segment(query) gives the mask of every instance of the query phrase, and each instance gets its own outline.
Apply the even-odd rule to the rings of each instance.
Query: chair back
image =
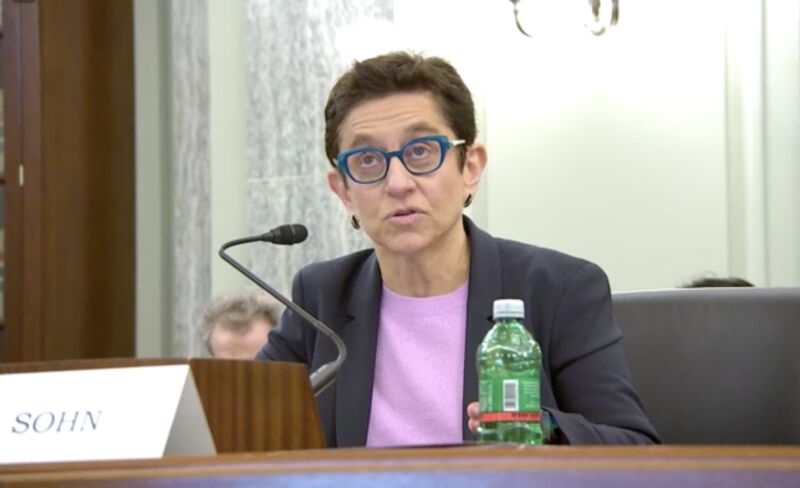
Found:
[[[624,334],[623,344],[636,387],[648,415],[666,444],[800,444],[800,288],[704,288],[615,293],[613,297],[614,314]]]

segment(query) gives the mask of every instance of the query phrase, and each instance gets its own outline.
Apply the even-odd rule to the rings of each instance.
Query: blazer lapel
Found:
[[[373,252],[369,257],[359,271],[354,281],[344,309],[349,318],[348,322],[341,327],[342,338],[347,347],[348,357],[340,370],[336,384],[336,412],[335,416],[337,447],[362,446],[366,444],[367,432],[370,413],[377,342],[382,279],[377,261]]]
[[[476,363],[477,348],[492,325],[492,308],[494,300],[502,297],[502,281],[499,250],[495,241],[492,237],[475,226],[470,219],[464,217],[465,228],[470,240],[470,263],[466,339],[464,365],[463,403],[462,414],[463,437],[464,441],[474,440],[474,435],[468,430],[466,408],[469,403],[478,401],[478,381]]]

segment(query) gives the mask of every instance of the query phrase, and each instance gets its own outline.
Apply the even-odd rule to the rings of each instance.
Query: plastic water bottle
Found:
[[[538,445],[543,443],[543,433],[541,424],[540,389],[539,375],[541,362],[541,352],[539,346],[523,324],[524,314],[524,304],[521,299],[495,300],[493,307],[494,325],[484,338],[477,352],[477,364],[479,383],[480,425],[477,432],[479,442],[506,442]]]

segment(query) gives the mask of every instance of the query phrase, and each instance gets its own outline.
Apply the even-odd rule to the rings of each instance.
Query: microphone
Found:
[[[304,242],[308,235],[308,231],[306,227],[300,224],[293,224],[289,225],[282,225],[273,229],[266,233],[259,235],[237,239],[224,243],[220,250],[220,253],[228,248],[242,244],[254,242],[269,242],[280,245],[291,245]],[[226,258],[220,254],[223,259]],[[231,264],[229,260],[225,259]]]
[[[333,341],[337,348],[338,354],[336,360],[324,364],[310,374],[310,381],[313,394],[317,396],[334,381],[347,355],[346,347],[343,341],[334,331],[266,283],[225,252],[228,248],[247,243],[256,242],[269,242],[280,245],[291,245],[301,243],[307,238],[308,234],[306,227],[300,224],[292,224],[279,226],[264,234],[232,240],[223,244],[219,250],[219,256],[238,271],[291,310],[298,314],[315,328]]]
[[[263,234],[263,240],[280,245],[291,245],[301,243],[307,238],[308,234],[307,228],[300,224],[292,224],[290,225],[283,225],[271,230],[265,234]]]

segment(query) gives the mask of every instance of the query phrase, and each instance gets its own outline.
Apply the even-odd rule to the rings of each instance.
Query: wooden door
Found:
[[[6,206],[5,361],[19,361],[132,356],[134,352],[135,252],[134,205],[135,186],[134,149],[133,13],[132,0],[4,0],[3,9],[6,152],[5,156]]]

